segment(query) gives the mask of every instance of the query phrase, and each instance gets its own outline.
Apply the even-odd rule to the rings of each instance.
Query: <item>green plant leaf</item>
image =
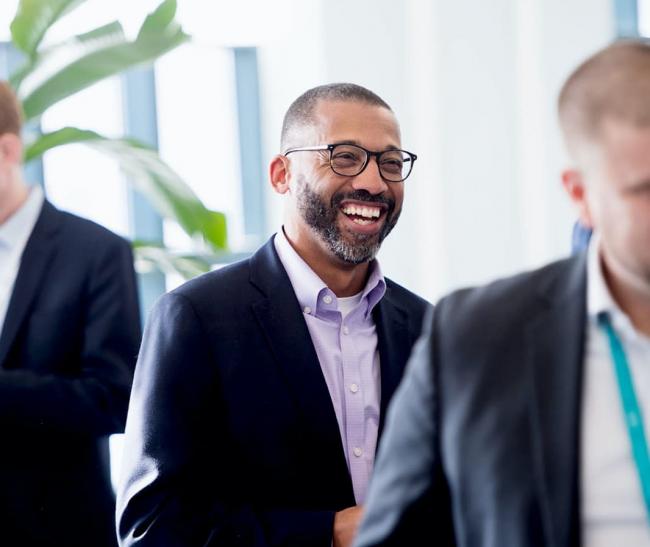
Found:
[[[21,67],[10,74],[8,79],[9,83],[16,93],[19,94],[21,85],[24,78],[28,76],[31,72],[33,70],[34,64],[30,59],[21,66]]]
[[[92,131],[69,127],[60,130],[43,135],[27,147],[24,158],[26,162],[40,156],[54,147],[75,143],[83,143],[113,157],[134,186],[145,195],[154,208],[164,217],[177,221],[187,234],[200,237],[215,251],[227,249],[227,229],[225,216],[221,213],[207,209],[185,182],[158,155],[156,151],[134,140],[128,139],[110,139]]]
[[[9,82],[17,93],[22,96],[21,84],[26,77],[38,77],[38,70],[43,66],[47,68],[54,63],[53,59],[64,59],[68,62],[72,59],[77,59],[92,52],[112,44],[116,45],[125,41],[123,27],[117,20],[85,33],[74,37],[59,44],[54,45],[39,51],[38,55],[27,59],[21,67],[9,76]]]
[[[146,273],[154,268],[166,274],[173,273],[178,273],[186,279],[190,279],[210,270],[211,262],[200,255],[182,254],[176,253],[162,245],[149,242],[135,241],[131,244],[135,252],[135,257],[136,269],[141,273]]]
[[[176,15],[177,4],[176,0],[164,0],[153,12],[146,17],[138,33],[138,39],[148,33],[158,33],[162,29],[170,27],[170,25],[179,26],[174,21],[175,13]]]
[[[20,0],[16,14],[10,25],[12,41],[15,45],[30,57],[34,56],[39,45],[50,27],[65,14],[87,0]]]
[[[49,133],[42,134],[38,139],[26,146],[23,159],[25,163],[27,163],[42,156],[46,151],[56,147],[68,144],[79,143],[89,140],[101,138],[101,136],[95,132],[71,127],[66,127],[59,130]]]
[[[49,107],[59,101],[99,81],[139,65],[151,62],[163,54],[188,40],[189,36],[183,32],[179,25],[165,17],[152,15],[142,25],[148,25],[148,31],[140,33],[135,41],[122,40],[84,55],[57,71],[22,98],[25,119],[29,120],[41,114]],[[163,7],[169,11],[168,4],[172,4],[175,11],[175,3],[165,0],[154,14]]]
[[[73,43],[87,44],[97,42],[98,40],[105,41],[109,38],[114,37],[124,37],[124,33],[123,28],[120,22],[116,20],[110,23],[101,26],[85,33],[75,36],[72,40]]]

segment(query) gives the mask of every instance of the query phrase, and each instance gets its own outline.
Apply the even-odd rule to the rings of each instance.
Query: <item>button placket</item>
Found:
[[[346,413],[346,444],[348,448],[350,471],[357,477],[364,477],[367,473],[367,468],[365,454],[365,427],[359,356],[354,343],[354,334],[348,325],[341,325],[340,343],[342,358],[342,368],[344,387],[344,402]]]

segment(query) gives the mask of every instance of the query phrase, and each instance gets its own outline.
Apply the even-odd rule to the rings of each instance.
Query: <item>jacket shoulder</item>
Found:
[[[433,307],[432,304],[420,296],[388,278],[385,278],[386,283],[387,295],[397,306],[405,308],[408,313],[418,313],[423,314]]]
[[[160,298],[180,298],[186,301],[194,310],[198,316],[222,317],[222,318],[239,316],[250,303],[259,298],[260,294],[250,282],[250,259],[245,259],[198,276],[184,283]]]
[[[101,248],[108,247],[112,248],[130,246],[129,242],[124,238],[117,234],[93,221],[65,211],[61,211],[57,209],[56,213],[59,217],[61,230],[66,239],[88,248],[90,251],[97,250],[97,245]]]
[[[460,289],[441,299],[436,308],[437,323],[443,327],[446,332],[466,332],[473,329],[487,331],[518,324],[524,321],[547,300],[569,289],[572,274],[584,271],[584,255],[580,255],[551,263],[541,268],[500,279],[479,287]]]

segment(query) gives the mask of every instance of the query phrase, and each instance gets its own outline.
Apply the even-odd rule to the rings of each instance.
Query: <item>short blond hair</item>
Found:
[[[22,111],[18,100],[15,93],[9,84],[4,81],[0,81],[0,135],[10,133],[20,136],[22,124]]]
[[[570,149],[575,142],[587,140],[596,141],[604,119],[609,118],[625,122],[638,127],[650,126],[650,41],[643,39],[618,40],[587,59],[572,73],[562,88],[558,99],[558,109],[560,124]]]

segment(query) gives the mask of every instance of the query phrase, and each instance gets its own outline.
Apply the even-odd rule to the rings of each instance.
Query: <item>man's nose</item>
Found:
[[[359,175],[355,176],[352,185],[355,190],[365,190],[371,194],[376,195],[386,192],[388,185],[381,175],[376,157],[370,157],[368,163],[364,169]]]

